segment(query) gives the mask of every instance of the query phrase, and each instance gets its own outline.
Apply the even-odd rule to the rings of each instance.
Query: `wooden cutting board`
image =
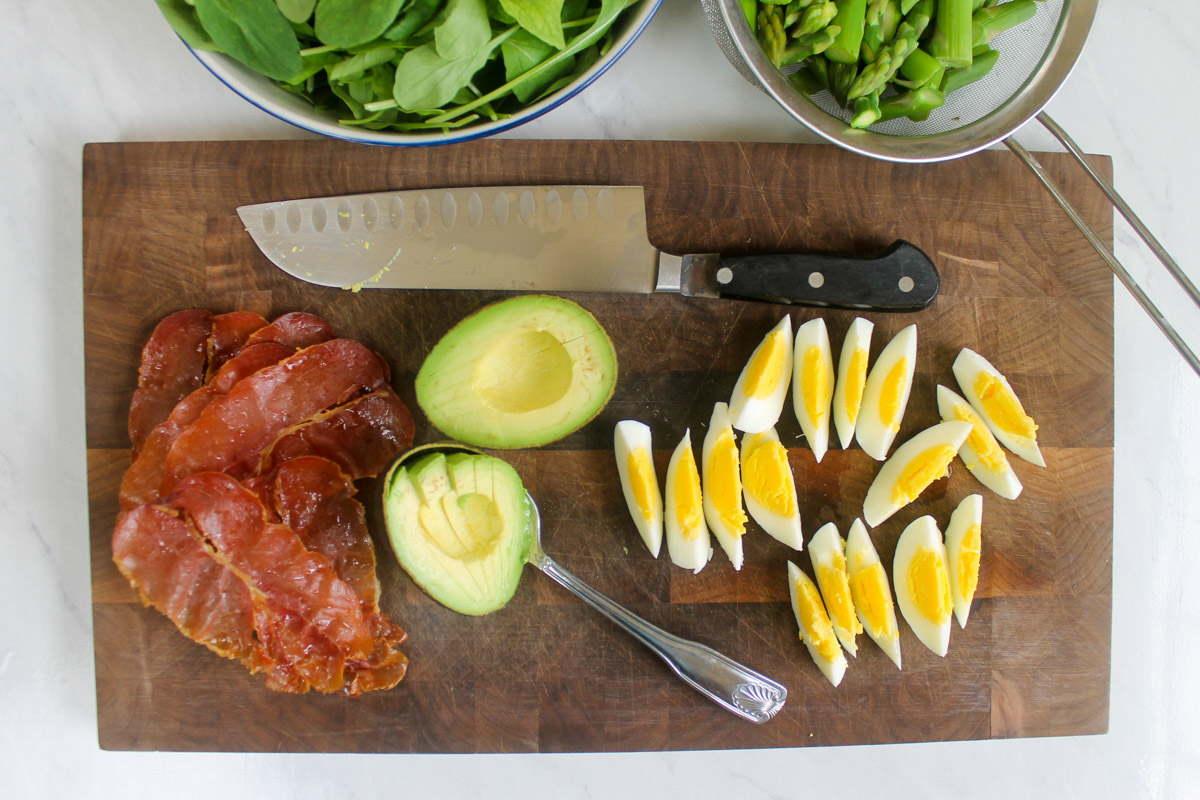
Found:
[[[419,752],[604,751],[773,747],[1100,733],[1107,729],[1110,663],[1113,431],[1113,283],[1107,269],[1031,175],[1006,152],[989,152],[941,165],[907,166],[867,160],[828,146],[665,142],[493,141],[437,148],[388,149],[313,142],[90,144],[84,150],[84,267],[87,434],[99,744],[106,749]],[[129,460],[125,421],[141,345],[158,319],[179,308],[248,309],[270,316],[299,308],[325,316],[343,333],[380,350],[392,364],[395,386],[417,417],[417,443],[438,438],[415,406],[411,380],[432,344],[461,317],[502,295],[494,292],[347,292],[299,283],[268,264],[239,225],[235,206],[279,199],[421,187],[541,183],[638,184],[646,186],[650,236],[673,253],[821,249],[868,253],[902,236],[928,251],[942,272],[942,293],[929,309],[910,315],[874,315],[873,356],[898,329],[915,321],[921,330],[916,381],[899,442],[936,421],[936,383],[954,384],[949,365],[961,347],[976,348],[1008,375],[1039,425],[1047,469],[1013,460],[1026,491],[1013,503],[982,489],[962,467],[872,534],[887,566],[904,525],[929,512],[944,526],[959,499],[976,490],[985,494],[982,576],[968,628],[954,630],[947,658],[935,657],[902,625],[903,672],[864,636],[840,688],[827,684],[800,643],[787,598],[786,559],[809,563],[751,526],[740,574],[719,551],[699,576],[650,558],[626,515],[611,452],[612,424],[631,416],[653,426],[660,472],[686,426],[702,433],[715,401],[726,399],[752,347],[786,310],[773,305],[660,296],[575,295],[607,328],[619,354],[620,378],[614,399],[596,421],[551,447],[507,454],[543,509],[546,550],[585,581],[667,630],[710,644],[787,685],[786,709],[764,726],[741,721],[695,693],[625,634],[529,568],[511,605],[487,618],[461,617],[428,600],[396,566],[383,540],[372,485],[362,487],[379,548],[384,609],[409,631],[410,674],[396,689],[355,698],[276,695],[257,678],[182,637],[165,617],[143,606],[110,561],[118,482]],[[806,535],[830,520],[847,530],[878,467],[859,450],[832,451],[817,465],[787,410],[779,428],[797,476]],[[1111,240],[1111,211],[1099,192],[1061,156],[1044,155],[1044,162],[1098,230]],[[823,313],[837,348],[853,314],[795,309],[796,323]]]

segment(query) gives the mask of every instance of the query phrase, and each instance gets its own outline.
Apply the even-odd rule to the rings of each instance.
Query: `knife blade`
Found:
[[[292,276],[311,283],[354,290],[378,288],[654,293],[673,292],[699,297],[728,297],[791,304],[909,312],[927,306],[937,294],[940,281],[935,265],[920,249],[902,240],[869,257],[812,252],[727,256],[716,254],[676,255],[660,251],[649,240],[642,186],[557,185],[453,188],[399,191],[280,201],[239,207],[237,212],[251,238],[270,261]]]

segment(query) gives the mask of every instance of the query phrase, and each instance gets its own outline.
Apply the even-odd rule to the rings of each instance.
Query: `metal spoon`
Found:
[[[536,504],[527,491],[527,496],[532,513],[533,539],[528,557],[528,562],[625,630],[659,656],[678,676],[717,704],[737,715],[756,723],[766,722],[784,706],[787,692],[784,686],[708,647],[667,632],[636,615],[584,583],[548,556],[541,547],[541,520]]]

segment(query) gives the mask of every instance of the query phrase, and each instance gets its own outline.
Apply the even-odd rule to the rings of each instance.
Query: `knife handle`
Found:
[[[923,251],[907,241],[899,240],[872,256],[856,257],[830,253],[814,252],[719,257],[713,277],[719,296],[788,304],[880,311],[907,312],[920,310],[931,303],[939,290],[940,278],[935,265]]]

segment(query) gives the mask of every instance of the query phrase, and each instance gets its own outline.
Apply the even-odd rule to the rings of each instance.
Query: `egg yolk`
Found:
[[[987,429],[982,419],[969,406],[959,403],[954,405],[954,417],[958,420],[971,423],[972,427],[967,442],[974,451],[984,467],[991,472],[996,473],[1004,472],[1007,467],[1007,459],[994,437]]]
[[[729,532],[735,536],[741,536],[745,530],[745,524],[748,519],[742,507],[738,452],[732,431],[726,430],[719,434],[706,469],[706,479],[707,493]]]
[[[900,506],[908,505],[935,480],[948,474],[947,468],[957,453],[955,448],[949,445],[937,445],[927,449],[912,459],[903,469],[892,488],[891,496],[892,502]]]
[[[1003,431],[1014,436],[1030,439],[1035,438],[1038,426],[1034,422],[1025,412],[1020,402],[1013,392],[997,377],[989,373],[981,371],[976,378],[974,388],[984,411],[992,422]]]
[[[907,381],[907,359],[902,357],[891,367],[885,377],[880,396],[880,417],[885,427],[889,428],[894,432],[900,429],[900,408],[903,394]]]
[[[674,479],[674,502],[677,520],[684,538],[689,540],[697,538],[702,520],[702,499],[700,481],[694,456],[690,448],[686,448],[679,459]]]
[[[957,571],[958,583],[961,596],[969,602],[973,598],[977,588],[980,563],[981,535],[981,527],[977,524],[971,524],[964,535],[958,557]]]
[[[652,463],[647,448],[639,447],[629,453],[627,461],[627,475],[635,501],[643,518],[649,520],[654,516],[655,510],[653,498],[656,492]]]
[[[785,372],[785,365],[787,341],[784,332],[777,330],[768,335],[755,351],[747,368],[746,380],[743,387],[746,395],[752,398],[765,398],[771,396],[778,386]]]
[[[880,637],[890,637],[893,632],[890,627],[888,610],[891,600],[886,581],[886,576],[882,564],[877,562],[854,573],[849,580],[855,608],[865,619],[873,635]]]
[[[940,554],[928,548],[920,548],[913,557],[908,567],[906,576],[908,593],[918,612],[926,619],[936,624],[944,624],[950,617],[952,606],[947,572],[944,561]]]
[[[758,501],[770,513],[780,517],[791,518],[797,511],[797,499],[785,448],[778,441],[767,441],[752,448],[748,454],[744,470],[747,493]]]
[[[819,426],[828,408],[830,395],[830,371],[819,346],[813,345],[807,349],[804,358],[802,391],[805,407],[810,419],[815,426]]]
[[[838,628],[852,636],[862,632],[862,627],[854,612],[852,597],[846,569],[845,559],[842,554],[834,553],[832,565],[822,566],[818,572],[818,583],[833,623]]]
[[[860,347],[855,349],[847,369],[845,395],[845,409],[847,417],[851,425],[855,424],[859,413],[866,375],[868,354],[866,349]]]
[[[795,589],[797,593],[797,607],[800,613],[800,621],[808,640],[823,659],[828,662],[833,662],[837,659],[840,649],[833,630],[831,622],[814,587],[805,581],[797,581]]]

